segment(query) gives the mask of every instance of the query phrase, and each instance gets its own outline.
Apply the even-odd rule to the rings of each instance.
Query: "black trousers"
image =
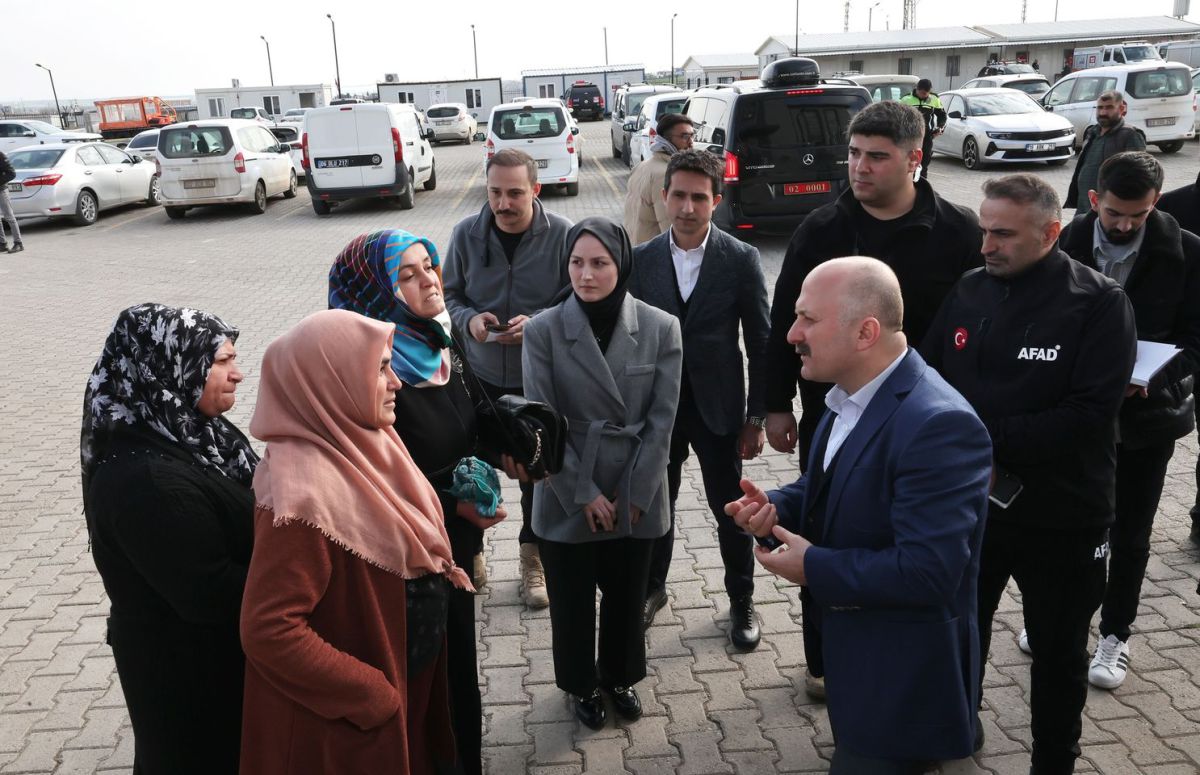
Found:
[[[521,494],[520,502],[522,515],[522,525],[518,536],[520,544],[536,544],[538,540],[532,529],[531,522],[534,486],[533,482],[519,482]],[[494,401],[504,394],[523,396],[523,388],[503,388],[492,384],[480,379],[479,381],[490,398]],[[468,563],[465,567],[469,570],[472,566]]]
[[[743,496],[740,487],[742,464],[738,449],[738,434],[720,435],[711,432],[700,414],[691,390],[686,383],[682,389],[670,446],[668,469],[668,484],[671,509],[671,524],[665,535],[655,540],[648,584],[648,591],[664,590],[673,552],[675,525],[675,505],[681,485],[682,468],[689,455],[689,444],[699,459],[706,500],[716,520],[720,552],[725,570],[724,585],[730,598],[753,595],[753,539],[724,513],[724,505]]]
[[[1128,640],[1132,623],[1136,617],[1141,588],[1149,556],[1153,523],[1162,493],[1167,468],[1174,451],[1175,441],[1171,440],[1134,450],[1118,445],[1116,477],[1116,519],[1110,530],[1110,554],[1108,580],[1101,609],[1100,631],[1102,638],[1112,634],[1122,641]]]
[[[1196,498],[1193,506],[1190,511],[1190,515],[1194,524],[1200,523],[1200,454],[1197,457],[1195,468]],[[1197,425],[1198,437],[1200,437],[1200,375],[1197,375],[1196,386],[1193,393],[1194,401],[1194,410],[1197,421]]]
[[[932,159],[933,149],[933,134],[926,126],[926,130],[922,144],[922,159],[920,167],[920,179],[923,180],[927,179],[929,167]]]
[[[990,645],[992,621],[1009,577],[1015,579],[1022,593],[1025,624],[1034,656],[1031,671],[1031,713],[1033,746],[1031,775],[1069,775],[1080,752],[1081,714],[1086,701],[1089,654],[1087,647],[1090,622],[1104,595],[1108,528],[1088,528],[1070,532],[1041,530],[994,520],[989,521],[984,534],[979,581],[979,627],[982,655],[980,685]]]
[[[474,594],[452,586],[449,596],[446,629],[448,686],[452,724],[459,758],[465,775],[482,775],[482,755],[481,748],[482,724],[481,695],[478,682]],[[469,574],[473,557],[477,553],[482,537],[482,531],[467,521],[454,515],[455,500],[443,496],[442,506],[447,515],[446,524],[454,561]]]
[[[557,687],[581,698],[590,695],[597,687],[632,686],[644,678],[646,673],[642,614],[652,539],[621,538],[580,543],[567,543],[539,540],[540,550],[550,601],[553,659]],[[600,589],[598,655],[595,595]]]

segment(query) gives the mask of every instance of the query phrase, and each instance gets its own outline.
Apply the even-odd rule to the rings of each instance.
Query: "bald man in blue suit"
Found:
[[[834,383],[811,450],[809,471],[796,482],[767,493],[743,479],[744,497],[725,507],[736,523],[759,538],[758,561],[771,572],[806,587],[818,606],[830,720],[836,744],[832,775],[905,775],[924,772],[931,761],[969,757],[976,744],[980,656],[976,588],[992,461],[989,434],[968,403],[910,348],[902,332],[903,308],[898,281],[888,266],[872,258],[852,257],[828,261],[809,274],[802,287],[788,339],[800,355],[805,379]]]

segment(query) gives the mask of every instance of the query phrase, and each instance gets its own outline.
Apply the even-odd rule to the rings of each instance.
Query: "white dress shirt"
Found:
[[[711,224],[710,224],[699,246],[690,250],[685,250],[677,246],[674,240],[673,229],[669,229],[669,244],[679,290],[682,299],[686,302],[694,290],[700,271],[708,239],[711,233]]]
[[[854,428],[882,384],[899,365],[907,354],[907,349],[878,375],[852,394],[847,394],[841,387],[836,385],[830,389],[825,398],[826,406],[836,414],[826,445],[823,461],[823,468],[827,471],[832,459]]]

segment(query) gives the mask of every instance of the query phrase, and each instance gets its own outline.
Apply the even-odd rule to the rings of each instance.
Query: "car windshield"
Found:
[[[829,97],[818,102],[804,99],[792,99],[782,95],[765,94],[758,99],[738,99],[736,120],[741,140],[747,144],[762,148],[834,146],[845,142],[845,132],[853,110],[858,107],[854,97]]]
[[[1030,64],[1010,64],[1003,66],[1007,73],[1012,74],[1032,73],[1036,72]]]
[[[236,108],[231,111],[230,115],[232,118],[247,119],[253,119],[257,117],[257,110],[254,108]]]
[[[966,116],[986,116],[1040,113],[1044,110],[1029,97],[1021,93],[1015,92],[1011,94],[999,93],[975,96],[966,100],[967,106]]]
[[[46,122],[34,120],[20,122],[26,127],[40,133],[57,133],[63,131],[58,127]]]
[[[1130,96],[1140,99],[1170,97],[1176,97],[1190,94],[1193,90],[1188,71],[1182,68],[1176,69],[1160,69],[1131,73],[1128,78],[1127,85],[1127,90]]]
[[[509,140],[545,138],[559,136],[566,125],[562,111],[552,107],[530,107],[532,108],[498,111],[494,115],[492,130],[500,140]]]
[[[1049,85],[1046,81],[1039,79],[1013,81],[1003,84],[1007,88],[1015,89],[1031,95],[1040,95],[1049,90]]]
[[[127,148],[139,148],[152,147],[156,145],[158,133],[153,133],[138,135],[128,144]]]
[[[64,149],[48,149],[46,150],[25,150],[14,152],[7,157],[15,170],[30,169],[42,169],[54,166],[63,155]]]
[[[291,142],[296,140],[300,130],[289,127],[272,127],[270,130],[277,140],[285,142]]]
[[[285,114],[285,116],[302,116],[306,113],[306,109],[294,109],[288,110]]]
[[[232,145],[232,137],[227,127],[221,126],[193,127],[195,126],[167,128],[161,132],[158,145],[159,151],[164,157],[172,159],[223,155],[228,152]]]
[[[682,113],[686,98],[682,98],[677,100],[663,100],[657,103],[655,111],[655,116],[656,120],[664,115],[671,113]]]
[[[1139,45],[1137,46],[1124,46],[1123,49],[1125,56],[1127,62],[1154,60],[1160,59],[1155,48],[1148,45]]]
[[[873,101],[898,100],[912,92],[913,84],[906,82],[891,82],[885,83],[870,84],[865,86],[870,92]]]
[[[427,117],[432,118],[455,118],[459,113],[459,109],[455,107],[432,107],[427,112]]]

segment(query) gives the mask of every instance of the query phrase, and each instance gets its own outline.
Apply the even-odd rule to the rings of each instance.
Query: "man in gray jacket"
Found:
[[[537,197],[540,191],[535,160],[521,150],[503,149],[487,161],[487,202],[478,215],[461,220],[453,230],[443,269],[444,298],[466,358],[485,391],[494,399],[504,394],[522,395],[521,347],[524,325],[530,317],[548,306],[569,282],[565,252],[566,235],[573,224],[568,219],[545,210]],[[533,484],[524,481],[521,486],[522,529],[519,536],[523,599],[530,608],[544,608],[549,604],[537,541],[531,526]]]

